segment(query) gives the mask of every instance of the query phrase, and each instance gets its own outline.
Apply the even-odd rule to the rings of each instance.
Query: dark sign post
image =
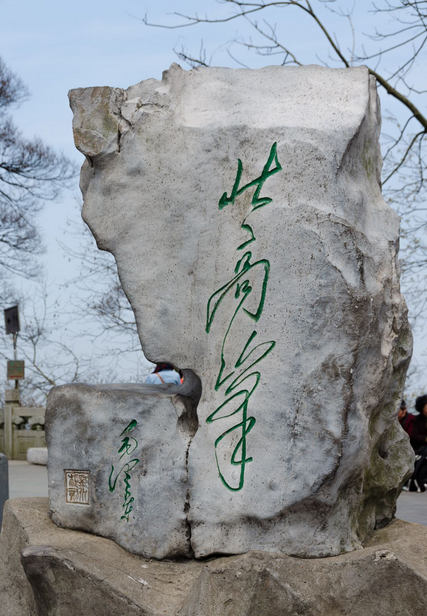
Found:
[[[6,334],[16,334],[20,331],[19,310],[17,305],[12,307],[4,310],[5,326]]]
[[[14,362],[11,362],[16,364],[17,360],[17,340],[18,334],[20,330],[19,311],[18,305],[5,309],[4,313],[6,334],[12,334],[13,338],[14,356]],[[24,378],[22,377],[15,377],[15,389],[19,389],[19,383],[18,378]],[[9,365],[8,367],[8,373],[9,371]]]

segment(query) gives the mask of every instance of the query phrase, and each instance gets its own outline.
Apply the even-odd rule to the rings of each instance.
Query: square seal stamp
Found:
[[[65,484],[66,502],[72,504],[89,505],[89,478],[90,472],[86,470],[64,470],[65,476]]]

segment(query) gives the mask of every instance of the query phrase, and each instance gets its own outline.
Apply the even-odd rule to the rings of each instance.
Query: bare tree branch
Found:
[[[21,275],[34,276],[38,268],[33,256],[41,253],[43,249],[42,242],[35,220],[45,201],[56,199],[63,188],[71,186],[77,173],[75,167],[65,156],[56,153],[37,138],[31,140],[25,139],[14,125],[8,114],[9,110],[27,99],[29,93],[21,80],[8,69],[0,57],[0,268]]]
[[[381,136],[384,153],[383,184],[385,197],[402,218],[402,270],[407,291],[413,310],[414,320],[425,318],[427,303],[427,282],[421,273],[427,268],[427,242],[424,238],[427,227],[426,206],[427,196],[425,179],[427,166],[426,142],[427,120],[425,97],[427,90],[422,87],[418,69],[421,59],[425,60],[427,36],[427,0],[377,0],[369,17],[373,32],[366,35],[355,30],[353,18],[357,3],[349,10],[339,1],[304,0],[260,1],[224,0],[218,2],[232,10],[214,18],[208,15],[190,15],[180,12],[173,13],[177,21],[171,24],[151,23],[146,14],[143,24],[176,29],[192,26],[219,26],[238,21],[251,27],[254,37],[237,36],[227,47],[227,55],[241,65],[250,66],[246,58],[233,54],[232,44],[251,53],[275,59],[275,63],[301,65],[311,60],[296,53],[285,28],[295,22],[281,18],[275,22],[275,16],[285,10],[289,12],[289,17],[314,26],[318,33],[318,52],[313,57],[326,66],[331,65],[346,67],[367,63],[369,72],[377,81],[380,87],[399,106],[400,124],[392,117],[383,116],[386,129]],[[343,18],[349,27],[334,34],[328,14]],[[328,52],[327,62],[322,60],[325,48]],[[358,36],[363,34],[365,41],[358,41]],[[409,277],[416,274],[416,280],[411,282]],[[264,20],[256,21],[261,13]]]

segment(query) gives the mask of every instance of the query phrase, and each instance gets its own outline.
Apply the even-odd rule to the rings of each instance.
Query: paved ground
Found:
[[[47,496],[47,474],[46,467],[42,466],[29,464],[25,461],[9,461],[9,498],[39,496]],[[415,493],[403,492],[398,500],[397,517],[408,522],[416,522],[427,526],[427,493]]]
[[[36,465],[30,464],[25,461],[9,461],[9,498],[26,497],[36,497],[48,496],[47,481],[47,470],[45,466]]]
[[[403,492],[399,498],[397,504],[397,510],[396,517],[409,522],[415,522],[427,526],[427,492],[423,493]]]

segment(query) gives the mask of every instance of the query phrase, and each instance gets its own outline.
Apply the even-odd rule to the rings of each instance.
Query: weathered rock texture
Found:
[[[148,358],[155,362],[165,360],[198,373],[204,390],[198,409],[200,427],[189,449],[189,518],[192,548],[197,556],[239,553],[255,549],[307,556],[329,555],[355,549],[370,530],[391,520],[397,495],[413,459],[408,442],[397,422],[396,411],[411,350],[411,337],[399,285],[397,258],[399,227],[397,217],[382,199],[380,188],[381,157],[378,144],[380,114],[375,82],[364,67],[336,71],[315,66],[298,68],[272,67],[259,70],[199,69],[186,72],[174,64],[161,81],[148,80],[125,90],[103,87],[72,90],[70,94],[76,147],[88,157],[82,169],[83,215],[101,248],[114,253],[123,287],[135,311],[141,343]],[[164,475],[159,479],[169,486],[174,481]],[[91,529],[97,525],[95,510]]]
[[[364,549],[336,557],[321,559],[300,559],[278,554],[254,552],[238,556],[217,558],[206,561],[159,562],[147,560],[129,554],[110,540],[75,531],[57,528],[49,519],[47,499],[17,499],[8,502],[0,544],[0,616],[75,616],[79,614],[95,616],[279,616],[288,614],[310,616],[389,616],[393,614],[416,616],[427,613],[427,527],[396,521],[385,529],[374,532]]]
[[[187,372],[184,386],[124,385],[68,385],[55,388],[49,394],[46,416],[46,432],[49,451],[48,468],[50,506],[53,521],[59,525],[91,532],[112,538],[131,552],[161,558],[191,555],[190,531],[187,519],[188,501],[188,483],[187,458],[189,445],[197,429],[196,407],[200,394],[200,379]]]
[[[1,529],[4,504],[9,497],[8,460],[4,454],[0,453],[0,529]]]

